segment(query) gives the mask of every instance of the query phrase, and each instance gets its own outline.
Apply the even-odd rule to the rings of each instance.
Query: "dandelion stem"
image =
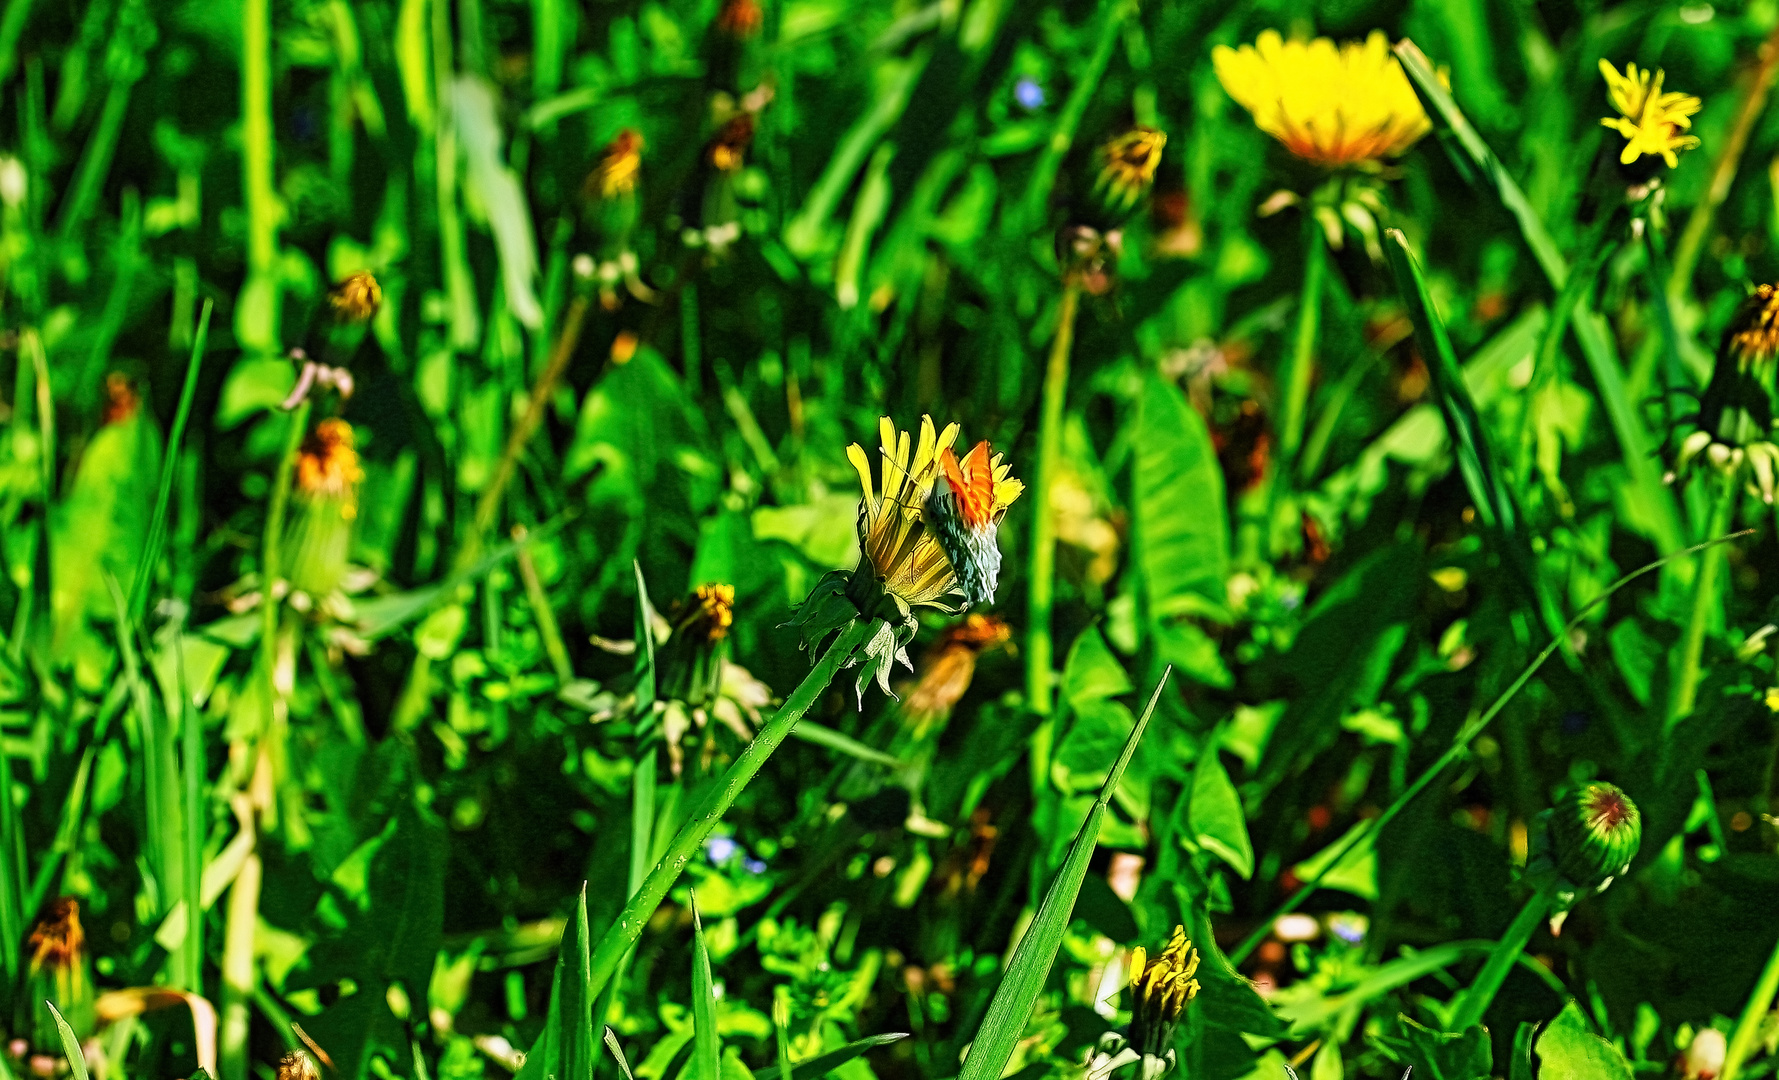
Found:
[[[773,717],[766,723],[676,834],[618,917],[601,938],[591,958],[590,975],[584,993],[588,999],[597,1000],[675,881],[742,791],[856,651],[867,642],[880,622],[856,619],[847,625]]]
[[[1719,610],[1720,601],[1718,584],[1725,553],[1714,548],[1701,553],[1693,588],[1693,606],[1684,635],[1664,729],[1664,735],[1692,713],[1701,674],[1700,666],[1706,630],[1713,613]],[[1716,495],[1707,532],[1708,537],[1720,535],[1728,528],[1737,500],[1739,476],[1733,471],[1724,475],[1722,488]]]
[[[1719,536],[1649,563],[1623,576],[1575,613],[1560,635],[1552,639],[1480,716],[1460,729],[1451,746],[1366,827],[1354,829],[1323,866],[1245,939],[1228,957],[1233,966],[1241,964],[1267,936],[1277,918],[1296,909],[1361,842],[1374,837],[1455,760],[1463,754],[1471,741],[1480,734],[1561,646],[1571,632],[1580,626],[1592,611],[1631,582],[1674,561],[1752,533],[1745,531]]]
[[[1529,899],[1493,949],[1480,972],[1459,1001],[1448,1028],[1460,1033],[1480,1022],[1508,973],[1518,959],[1548,911],[1555,894],[1555,884],[1551,883],[1540,887]]]
[[[221,966],[223,995],[220,1021],[219,1080],[245,1080],[248,1075],[248,1039],[250,1024],[250,1003],[255,986],[253,945],[262,879],[262,863],[256,850],[248,854],[232,885],[226,915],[224,948]],[[244,823],[252,822],[251,815],[244,815]]]
[[[1027,693],[1029,706],[1040,715],[1050,715],[1053,654],[1051,619],[1054,590],[1056,532],[1051,490],[1056,477],[1074,331],[1079,306],[1080,284],[1071,278],[1065,282],[1058,312],[1058,323],[1045,374],[1039,432],[1039,450],[1034,480],[1027,644]],[[1047,727],[1033,738],[1033,770],[1047,771]]]
[[[1729,1041],[1719,1080],[1735,1080],[1744,1062],[1752,1050],[1760,1034],[1760,1030],[1779,992],[1779,942],[1776,946],[1752,992]]]
[[[276,587],[281,571],[281,546],[295,463],[305,433],[312,403],[305,399],[290,415],[284,447],[274,477],[262,546],[261,586],[262,590],[262,627],[261,652],[267,678],[271,680],[275,662],[275,638],[279,606]],[[273,700],[270,693],[267,699],[268,704]]]
[[[1305,270],[1293,347],[1288,366],[1283,374],[1284,396],[1279,422],[1280,464],[1274,475],[1282,478],[1301,445],[1313,369],[1313,358],[1319,325],[1320,308],[1327,267],[1327,254],[1320,224],[1313,215],[1306,215]]]

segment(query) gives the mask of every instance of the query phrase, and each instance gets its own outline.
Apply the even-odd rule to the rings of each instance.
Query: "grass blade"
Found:
[[[694,892],[689,901],[693,917],[692,1018],[694,1032],[691,1080],[720,1080],[721,1047],[717,1029],[716,1001],[709,954],[704,937]]]
[[[185,430],[189,420],[206,345],[214,301],[207,298],[201,311],[185,379],[171,430],[168,434],[148,537],[133,578],[127,610],[133,618],[140,618],[143,604],[147,598],[154,569],[161,557],[167,512]]]
[[[1069,922],[1111,799],[1152,716],[1172,668],[1168,668],[1162,676],[1075,839],[1059,872],[1046,892],[1036,915],[1022,938],[988,1007],[957,1080],[996,1080],[1002,1075],[1024,1030],[1025,1024],[1048,978]]]
[[[46,999],[44,1003],[52,1015],[59,1031],[65,1055],[70,1065],[73,1075],[73,1080],[90,1080],[87,1064],[78,1038],[69,1024],[54,1004]]]
[[[790,1080],[819,1080],[840,1066],[872,1049],[891,1044],[909,1037],[908,1033],[885,1033],[863,1038],[836,1049],[797,1064],[790,1071]]]

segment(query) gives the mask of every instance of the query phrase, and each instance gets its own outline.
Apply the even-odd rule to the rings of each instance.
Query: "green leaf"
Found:
[[[1206,424],[1176,388],[1153,375],[1146,378],[1139,393],[1134,439],[1133,496],[1136,522],[1137,562],[1143,573],[1150,618],[1160,619],[1186,612],[1223,608],[1227,601],[1228,530],[1223,477]]]
[[[905,767],[907,763],[901,759],[872,747],[835,730],[804,719],[790,732],[796,739],[843,753],[856,759],[894,769]]]
[[[1190,821],[1198,844],[1223,859],[1245,880],[1253,875],[1254,856],[1239,795],[1220,760],[1214,740],[1203,749],[1195,767],[1190,807]]]
[[[997,1080],[1002,1076],[1048,977],[1068,925],[1113,794],[1151,718],[1169,675],[1165,671],[1074,842],[1060,870],[1046,891],[1036,914],[1019,944],[975,1034],[957,1080]]]
[[[695,893],[689,905],[693,916],[692,1021],[694,1030],[691,1080],[721,1080],[721,1045],[717,1028],[716,1003],[708,949],[703,934]]]
[[[834,1050],[796,1064],[790,1072],[790,1080],[818,1080],[848,1062],[874,1048],[891,1044],[909,1037],[908,1033],[885,1033],[860,1039]]]
[[[634,666],[636,705],[639,714],[653,705],[656,699],[655,643],[654,626],[657,613],[651,602],[639,561],[632,560],[637,590],[634,621],[634,639],[636,647]]]
[[[1377,900],[1378,894],[1375,836],[1367,820],[1356,823],[1337,840],[1292,869],[1301,881],[1320,880],[1320,887],[1339,889],[1368,900]],[[1352,838],[1354,833],[1365,830],[1366,835],[1341,854],[1339,863],[1321,877],[1326,867]]]
[[[1073,707],[1079,708],[1084,701],[1120,696],[1130,692],[1133,688],[1125,669],[1114,656],[1097,626],[1090,626],[1079,634],[1071,646],[1065,666],[1062,684],[1063,698]]]
[[[1544,1030],[1535,1043],[1538,1080],[1632,1080],[1633,1070],[1622,1054],[1608,1041],[1593,1033],[1578,1003],[1572,1000]]]
[[[73,1075],[73,1080],[89,1080],[88,1067],[78,1038],[70,1025],[53,1003],[46,999],[44,1003],[53,1017],[61,1038],[65,1055],[70,1065]]]
[[[1399,1037],[1380,1041],[1394,1053],[1398,1062],[1413,1067],[1416,1080],[1486,1080],[1491,1076],[1492,1056],[1487,1031],[1479,1024],[1473,1024],[1461,1033],[1440,1032],[1417,1023],[1406,1016],[1398,1016]]]

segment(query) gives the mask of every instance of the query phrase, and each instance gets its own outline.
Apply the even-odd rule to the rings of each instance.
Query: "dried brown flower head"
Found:
[[[725,0],[716,19],[716,28],[727,36],[737,41],[749,39],[758,33],[763,23],[763,12],[757,0]]]
[[[134,384],[128,376],[120,372],[112,372],[106,376],[104,387],[105,403],[102,412],[102,423],[109,425],[126,421],[136,414],[140,404],[140,397]]]
[[[84,950],[84,935],[79,916],[79,902],[73,898],[63,897],[51,902],[31,932],[27,943],[31,954],[32,971],[68,969],[77,962]]]

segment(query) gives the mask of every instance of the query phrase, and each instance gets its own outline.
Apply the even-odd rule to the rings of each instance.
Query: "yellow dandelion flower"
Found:
[[[862,556],[872,567],[883,589],[912,607],[934,604],[956,589],[957,578],[945,551],[933,533],[925,528],[923,516],[927,498],[940,476],[940,453],[950,451],[961,429],[954,422],[937,435],[931,417],[923,417],[919,441],[910,459],[910,437],[908,432],[899,432],[887,416],[880,421],[882,493],[875,491],[868,455],[858,443],[849,447],[848,456],[860,476],[864,499],[860,524]]]
[[[1691,118],[1703,105],[1698,97],[1676,92],[1662,92],[1664,71],[1639,70],[1634,63],[1628,63],[1622,74],[1603,58],[1598,66],[1607,83],[1611,103],[1622,115],[1602,118],[1601,124],[1620,133],[1627,141],[1619,160],[1628,166],[1642,156],[1660,156],[1670,169],[1678,165],[1676,151],[1692,149],[1701,143],[1697,137],[1681,133],[1691,127]]]
[[[1095,195],[1101,195],[1108,208],[1117,211],[1128,211],[1152,184],[1167,138],[1166,132],[1139,126],[1113,137],[1097,149],[1094,157],[1100,168],[1093,188]]]
[[[1285,42],[1275,30],[1262,31],[1254,45],[1233,49],[1222,45],[1213,50],[1213,64],[1219,80],[1231,97],[1251,113],[1258,127],[1281,142],[1294,155],[1328,168],[1368,165],[1404,153],[1431,129],[1431,124],[1382,32],[1374,31],[1363,41],[1337,45],[1330,38]]]
[[[349,276],[329,291],[328,298],[336,317],[342,322],[363,323],[375,316],[382,302],[382,290],[374,275],[367,271],[359,271]]]
[[[585,182],[585,193],[590,199],[609,200],[634,192],[640,173],[641,154],[644,148],[644,140],[640,133],[633,129],[625,128],[602,151],[596,165]]]

